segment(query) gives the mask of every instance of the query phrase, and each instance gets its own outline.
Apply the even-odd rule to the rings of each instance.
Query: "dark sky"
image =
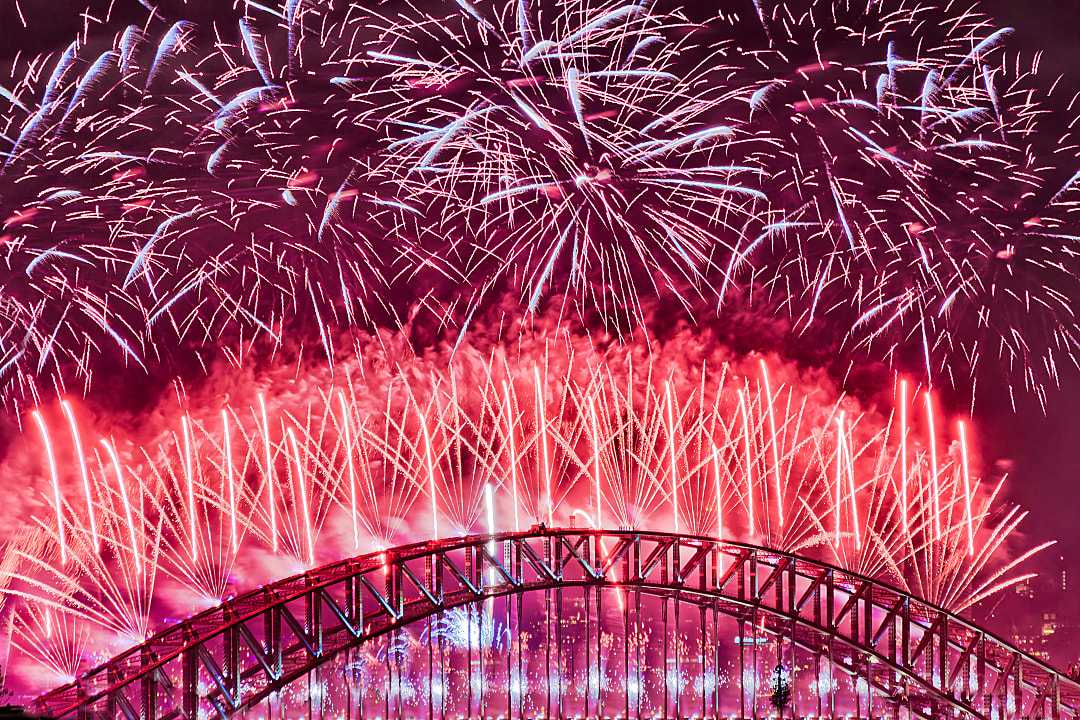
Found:
[[[1072,490],[1080,487],[1080,370],[1065,374],[1063,388],[1050,394],[1046,416],[1030,405],[1014,415],[1004,400],[983,402],[980,414],[981,440],[986,456],[1011,458],[1015,463],[1009,494],[1033,513],[1026,526],[1033,541],[1058,538],[1062,546],[1058,554],[1080,558],[1080,504],[1072,498]],[[34,52],[62,47],[88,22],[93,34],[110,35],[125,24],[145,18],[147,10],[136,0],[0,0],[0,59],[11,57],[15,52]],[[1016,28],[1013,45],[1031,50],[1044,49],[1044,72],[1063,74],[1066,88],[1080,88],[1080,0],[983,0],[981,7],[996,17],[1000,24]],[[185,17],[205,20],[215,15],[232,14],[232,0],[155,0],[154,4],[166,18]],[[1076,576],[1080,576],[1080,559],[1070,563]],[[111,19],[104,28],[99,23],[108,14]],[[992,390],[984,387],[981,391],[992,395]],[[89,4],[90,12],[81,12]]]

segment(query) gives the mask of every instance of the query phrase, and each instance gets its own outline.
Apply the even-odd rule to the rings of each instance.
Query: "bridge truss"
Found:
[[[785,716],[966,717],[1080,718],[1080,685],[966,620],[881,583],[808,558],[735,542],[654,532],[535,528],[525,533],[474,536],[415,544],[331,564],[247,593],[179,623],[36,701],[34,711],[56,718],[193,719],[239,715],[262,718],[309,716],[345,717],[759,717],[775,711],[776,685],[789,687]]]

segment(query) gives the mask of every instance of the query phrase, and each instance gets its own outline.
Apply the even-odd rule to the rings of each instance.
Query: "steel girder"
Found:
[[[451,608],[509,594],[572,587],[621,587],[707,607],[744,621],[752,617],[769,632],[862,678],[891,705],[928,718],[958,713],[978,718],[1031,717],[1080,718],[1080,684],[964,619],[888,585],[812,559],[760,547],[702,537],[639,531],[602,531],[535,527],[528,532],[473,536],[414,544],[334,563],[251,591],[170,627],[77,679],[36,699],[33,710],[55,718],[193,719],[214,714],[226,717],[253,704],[359,643]]]

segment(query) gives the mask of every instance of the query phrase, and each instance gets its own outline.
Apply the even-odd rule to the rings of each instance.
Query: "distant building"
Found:
[[[1031,579],[1028,579],[1013,585],[1013,591],[1015,595],[1028,599],[1033,599],[1034,597],[1033,583]]]
[[[1052,661],[1043,636],[1024,631],[1014,630],[1011,638],[1014,646],[1027,654],[1048,662]]]
[[[1054,635],[1058,629],[1057,614],[1056,612],[1043,612],[1042,617],[1041,634],[1043,638],[1048,638]]]
[[[975,610],[975,615],[990,628],[1008,637],[1017,648],[1035,657],[1062,668],[1074,667],[1080,671],[1080,602],[1068,592],[1070,579],[1064,557],[1058,556],[1055,562],[1040,575],[1015,584],[1010,591],[992,599]]]

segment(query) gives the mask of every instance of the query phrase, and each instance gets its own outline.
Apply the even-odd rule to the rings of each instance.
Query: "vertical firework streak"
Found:
[[[182,453],[181,462],[187,501],[185,505],[189,524],[190,551],[192,563],[196,563],[198,559],[198,540],[199,536],[197,524],[195,497],[195,470],[193,466],[192,449],[192,440],[190,428],[190,419],[186,414],[181,417],[182,437]]]
[[[900,502],[902,513],[902,521],[906,533],[909,523],[907,510],[909,493],[908,480],[909,467],[908,462],[908,385],[907,379],[902,379],[899,384],[899,399],[897,404],[899,409],[899,427],[901,487],[900,494]]]
[[[547,437],[548,431],[548,423],[545,411],[545,402],[542,395],[544,386],[540,382],[538,370],[534,367],[534,383],[536,395],[535,405],[538,418],[538,439],[540,447],[541,463],[541,474],[544,484],[543,506],[547,511],[548,524],[553,525],[554,502],[551,485],[551,472]]]
[[[505,437],[506,441],[506,454],[508,470],[510,477],[513,520],[513,528],[515,532],[520,531],[518,475],[518,464],[514,410],[513,400],[511,396],[510,387],[504,379],[502,386],[503,396],[505,401],[506,419]]]
[[[924,395],[924,402],[927,424],[927,436],[929,448],[930,474],[930,493],[931,497],[934,539],[939,540],[941,536],[941,511],[939,485],[940,478],[938,460],[937,442],[938,442],[933,403],[933,398],[929,390]]]
[[[509,508],[506,522],[565,520],[590,505],[589,525],[675,529],[750,539],[788,551],[819,554],[849,569],[890,579],[933,601],[961,609],[1016,580],[1015,567],[1039,548],[995,568],[995,555],[1025,516],[1015,509],[989,521],[1002,484],[984,492],[972,483],[969,432],[965,424],[950,459],[933,458],[937,442],[903,448],[890,443],[892,428],[835,404],[813,404],[785,384],[767,386],[759,364],[745,374],[727,367],[686,382],[648,365],[596,366],[580,375],[546,375],[542,407],[524,407],[518,417],[540,419],[535,426],[507,420],[526,397],[512,393],[517,368],[488,362],[468,376],[421,377],[405,392],[389,387],[379,402],[347,402],[369,392],[353,386],[334,390],[307,406],[275,409],[260,395],[254,408],[225,408],[200,420],[180,411],[180,434],[159,447],[122,454],[104,437],[96,471],[88,464],[100,526],[96,544],[86,513],[75,512],[63,494],[60,525],[40,524],[49,543],[18,550],[22,568],[9,574],[9,594],[26,603],[27,611],[66,615],[61,621],[120,631],[127,637],[144,637],[152,625],[151,598],[161,596],[196,608],[228,596],[251,552],[282,553],[295,569],[309,568],[328,554],[356,552],[354,523],[364,529],[360,547],[382,549],[428,533],[401,522],[420,501],[428,503],[458,532],[495,531],[495,507]],[[565,459],[551,479],[560,494],[547,499],[542,443],[551,443]],[[266,474],[282,478],[271,518]],[[65,456],[64,473],[80,478],[78,458]],[[68,540],[68,563],[58,556],[61,530]],[[267,422],[278,425],[267,462]],[[26,614],[18,633],[36,626]],[[536,378],[531,366],[517,380]]]
[[[101,444],[105,449],[116,479],[118,489],[121,499],[124,515],[124,520],[128,530],[128,537],[130,544],[131,555],[135,565],[136,573],[141,574],[142,570],[142,560],[140,552],[138,537],[139,532],[135,524],[132,505],[124,475],[124,470],[112,443],[102,437]]]
[[[48,429],[39,411],[34,409],[32,416],[39,431],[44,448],[53,495],[56,523],[56,531],[61,562],[67,564],[67,547],[66,532],[64,524],[62,501],[56,462]]]
[[[90,482],[77,421],[69,402],[65,400],[60,404],[68,424],[74,446],[74,453],[78,463],[84,494],[91,536],[95,545],[99,543],[96,515],[94,508],[94,502],[90,486]]]
[[[290,427],[286,432],[294,470],[293,477],[296,493],[299,498],[299,518],[303,528],[304,538],[306,545],[306,557],[309,569],[315,567],[315,545],[312,527],[311,513],[308,500],[307,481],[303,459],[293,431]]]
[[[260,393],[259,398],[259,416],[262,422],[262,427],[264,470],[263,476],[267,493],[267,502],[272,550],[276,552],[278,539],[277,524],[277,513],[274,486],[273,456],[271,450],[270,428],[266,410],[265,397]]]
[[[87,514],[73,511],[65,488],[82,484],[74,442],[54,471],[61,510],[58,525],[39,521],[45,542],[17,549],[19,570],[8,573],[7,594],[19,601],[21,647],[49,665],[47,648],[24,637],[47,609],[54,621],[77,622],[95,643],[101,629],[140,639],[154,626],[154,602],[195,609],[220,601],[237,588],[315,566],[321,560],[429,537],[443,518],[453,533],[494,532],[527,523],[566,522],[581,514],[590,525],[718,533],[787,551],[821,556],[847,569],[890,580],[931,601],[960,610],[1026,576],[1015,569],[1045,544],[1004,562],[997,556],[1025,515],[1016,508],[1000,510],[1001,481],[987,488],[975,480],[966,423],[946,457],[938,452],[937,419],[926,415],[925,442],[894,442],[893,422],[864,414],[852,400],[823,401],[763,372],[759,360],[683,374],[652,362],[593,362],[584,367],[569,353],[542,375],[537,367],[469,356],[445,373],[400,373],[370,386],[348,384],[280,404],[271,389],[254,394],[252,406],[232,406],[203,413],[180,410],[180,430],[154,447],[122,449],[102,437],[96,471],[87,464],[101,536],[95,545]],[[430,529],[409,520],[426,504],[432,513]],[[46,415],[35,413],[40,436],[48,438]],[[512,508],[500,528],[495,519],[498,507]],[[276,478],[274,504],[268,504],[269,476]],[[62,530],[67,540],[68,562],[59,556]],[[904,398],[895,415],[908,422]],[[520,395],[515,387],[543,382]],[[269,557],[279,570],[264,569]]]
[[[225,409],[221,410],[221,419],[223,451],[225,466],[225,480],[227,487],[230,543],[234,554],[238,551],[237,518],[237,504],[234,463],[233,458],[231,432],[229,420],[229,412]]]
[[[351,423],[350,412],[345,393],[342,389],[337,395],[341,414],[340,425],[340,432],[344,445],[346,480],[349,490],[349,514],[352,526],[354,548],[358,551],[360,547],[359,528],[357,513],[357,503],[356,482],[354,464],[352,434],[350,428]]]

